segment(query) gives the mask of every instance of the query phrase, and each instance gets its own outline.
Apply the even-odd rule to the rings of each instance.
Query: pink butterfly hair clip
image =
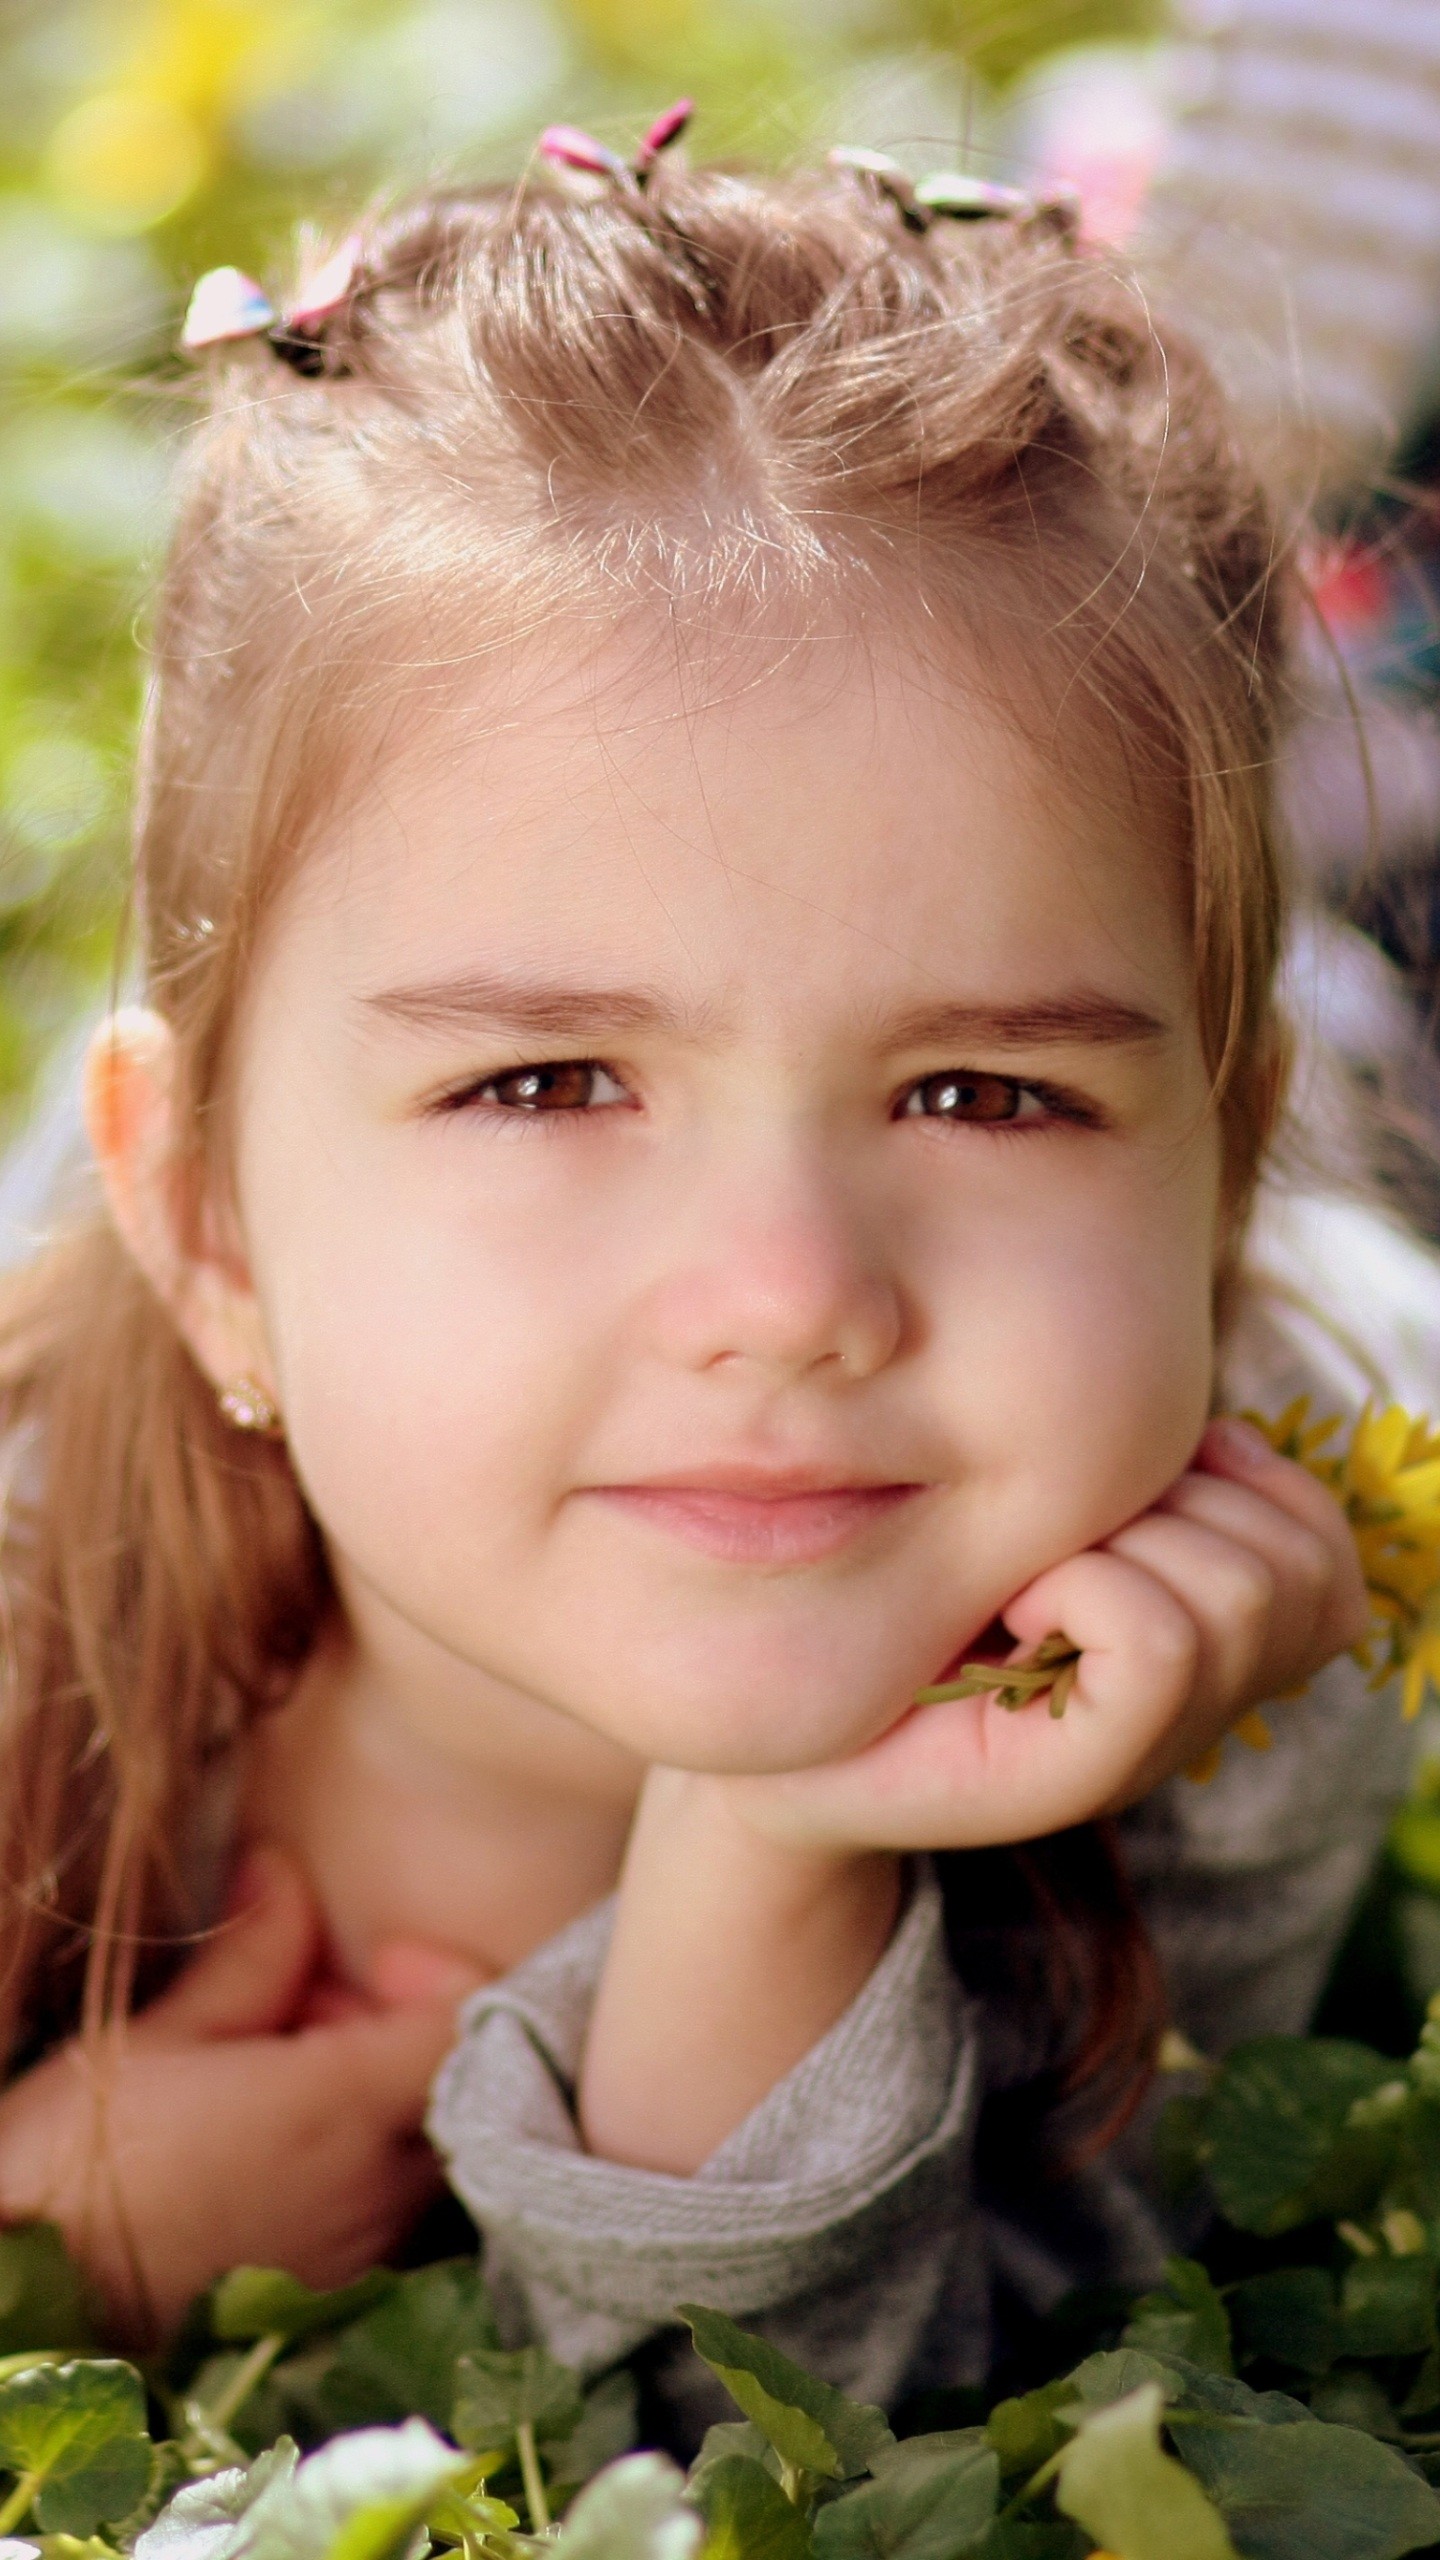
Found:
[[[326,327],[350,298],[360,263],[361,242],[354,234],[324,262],[292,305],[279,314],[255,280],[234,266],[219,267],[201,276],[194,288],[180,337],[183,351],[196,355],[216,346],[256,338],[266,338],[274,353],[302,375],[313,376],[327,370],[323,342]]]
[[[694,113],[693,101],[686,97],[673,103],[655,120],[644,135],[631,162],[627,163],[620,155],[582,129],[568,124],[551,125],[542,132],[538,145],[539,152],[558,166],[644,189],[662,153],[681,137]]]

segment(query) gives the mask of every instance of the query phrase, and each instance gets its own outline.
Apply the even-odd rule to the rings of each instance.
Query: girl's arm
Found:
[[[580,2122],[588,2147],[607,2159],[684,2175],[694,2170],[833,2025],[869,1977],[892,1933],[901,1895],[901,1861],[885,1850],[797,1846],[771,1838],[744,1818],[725,1782],[656,1767],[646,1782],[629,1843],[612,1940],[588,2035],[579,2099]]]
[[[1245,1710],[1297,1686],[1366,1631],[1369,1607],[1349,1527],[1329,1492],[1242,1423],[1211,1426],[1192,1469],[1155,1506],[1105,1544],[1042,1575],[1007,1608],[1006,1623],[1025,1648],[1060,1626],[1083,1651],[1063,1721],[1037,1706],[1010,1714],[985,1697],[916,1709],[851,1759],[777,1777],[724,1779],[657,1771],[646,1790],[583,2058],[578,2111],[590,2147],[613,2161],[692,2172],[842,2013],[883,1949],[897,1910],[897,1880],[886,1851],[994,1845],[1064,1828],[1125,1805],[1201,1754]]]

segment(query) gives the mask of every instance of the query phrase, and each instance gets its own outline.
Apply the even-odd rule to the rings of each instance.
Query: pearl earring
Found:
[[[273,1434],[278,1430],[280,1419],[278,1409],[264,1388],[250,1376],[240,1376],[218,1391],[218,1408],[226,1421],[238,1430],[254,1433]]]

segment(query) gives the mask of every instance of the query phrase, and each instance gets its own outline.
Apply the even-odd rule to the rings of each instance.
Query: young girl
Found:
[[[401,2242],[439,2177],[433,2139],[479,2223],[507,2324],[593,2370],[650,2339],[661,2385],[684,2397],[673,2305],[699,2295],[875,2399],[984,2374],[997,2301],[1046,2302],[1079,2272],[1144,2279],[1162,2242],[1138,2186],[1092,2152],[1153,2049],[1158,2007],[1137,1906],[1160,1954],[1168,2013],[1203,2043],[1303,2021],[1405,1771],[1395,1707],[1345,1657],[1367,1620],[1355,1550],[1332,1499],[1227,1408],[1359,1404],[1371,1373],[1300,1306],[1369,1255],[1381,1276],[1347,1318],[1391,1386],[1424,1400],[1436,1335],[1429,1267],[1365,1209],[1271,1227],[1285,1288],[1259,1287],[1251,1207],[1287,1080],[1272,981],[1281,911],[1265,806],[1287,604],[1274,527],[1208,376],[1054,210],[999,198],[930,213],[860,168],[786,180],[603,165],[598,177],[418,203],[373,226],[288,321],[225,345],[185,485],[156,628],[136,860],[145,999],[97,1036],[87,1100],[105,1207],[10,1286],[2,1346],[10,1473],[3,1817],[7,1950],[0,2210],[59,2219],[128,2337],[165,2324],[226,2263],[261,2260],[328,2286]],[[1083,1650],[1065,1715],[914,1697],[977,1647],[998,1660],[1060,1628]],[[1227,1742],[1212,1788],[1180,1776],[1248,1710],[1305,1685],[1263,1761]]]

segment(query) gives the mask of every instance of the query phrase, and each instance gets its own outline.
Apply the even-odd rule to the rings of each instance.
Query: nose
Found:
[[[893,1359],[905,1335],[905,1313],[898,1273],[877,1219],[873,1226],[856,1203],[816,1178],[751,1166],[744,1177],[691,1202],[686,1234],[645,1310],[652,1348],[664,1359],[697,1372],[750,1371],[778,1382],[815,1374],[840,1382],[873,1376]]]

